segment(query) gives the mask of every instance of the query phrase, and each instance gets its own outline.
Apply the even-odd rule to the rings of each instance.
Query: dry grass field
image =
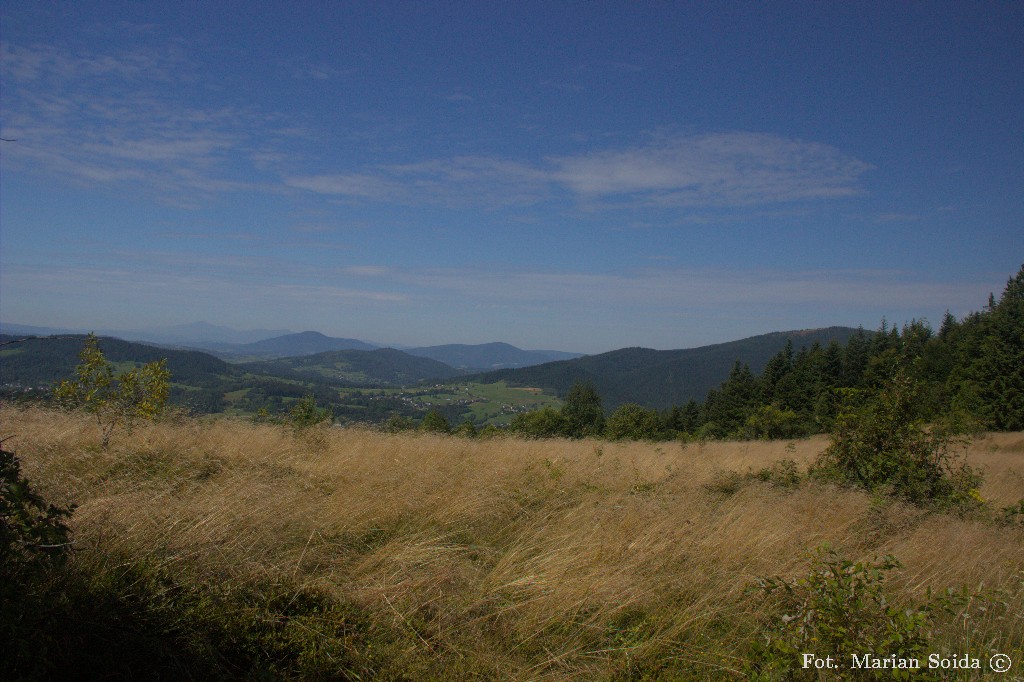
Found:
[[[352,679],[741,679],[760,628],[775,615],[753,585],[758,576],[799,577],[808,571],[808,552],[826,543],[853,561],[892,554],[904,565],[885,583],[894,601],[911,603],[946,587],[997,591],[1007,608],[978,610],[937,635],[936,644],[951,652],[1014,651],[1016,680],[1024,673],[1024,525],[940,514],[809,481],[792,488],[734,475],[794,459],[803,470],[829,442],[823,437],[788,442],[630,443],[499,438],[479,441],[440,436],[331,429],[295,433],[281,427],[226,420],[169,420],[115,435],[108,451],[100,450],[97,426],[86,416],[4,406],[0,414],[7,447],[19,455],[25,473],[51,503],[75,503],[73,563],[113,572],[133,563],[156,568],[188,585],[238,586],[281,582],[330,595],[359,612],[364,634],[349,641]],[[981,494],[994,511],[1024,498],[1024,433],[992,434],[973,441],[966,457],[986,475]]]

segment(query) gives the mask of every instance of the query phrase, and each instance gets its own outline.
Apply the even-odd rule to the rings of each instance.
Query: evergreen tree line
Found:
[[[926,321],[914,320],[900,328],[883,323],[876,332],[859,331],[844,345],[834,341],[824,347],[817,343],[796,351],[791,342],[770,361],[759,377],[738,360],[726,380],[700,403],[693,401],[662,411],[626,403],[606,417],[594,386],[577,384],[569,393],[561,410],[547,408],[515,416],[509,430],[528,437],[574,437],[599,436],[611,439],[663,440],[679,438],[794,438],[832,430],[843,406],[874,394],[898,373],[915,384],[917,418],[941,423],[954,430],[1024,430],[1024,266],[997,300],[991,294],[987,307],[960,320],[947,313],[937,334]]]

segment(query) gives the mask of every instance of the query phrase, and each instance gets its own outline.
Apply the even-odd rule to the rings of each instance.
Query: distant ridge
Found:
[[[309,379],[366,385],[409,386],[429,379],[445,380],[460,376],[466,373],[431,358],[419,357],[391,348],[368,350],[341,350],[242,364],[243,368],[259,372],[275,373],[281,375],[291,374]]]
[[[28,386],[50,386],[59,380],[71,377],[80,361],[78,356],[86,337],[82,335],[58,335],[39,338],[11,345],[7,353],[0,357],[0,375],[4,383],[13,383]],[[101,348],[106,358],[112,362],[148,363],[165,358],[175,381],[199,385],[229,377],[240,377],[242,372],[220,359],[201,351],[171,349],[109,337],[101,337]],[[18,337],[4,334],[0,338],[5,341],[14,340]]]
[[[800,330],[770,333],[730,342],[689,349],[662,351],[644,348],[626,348],[600,354],[522,368],[506,369],[473,375],[470,379],[484,383],[504,381],[513,386],[526,386],[551,390],[563,397],[576,381],[592,383],[602,397],[606,410],[630,402],[661,409],[693,400],[702,401],[710,390],[720,386],[737,360],[748,365],[754,373],[760,373],[769,360],[791,341],[795,350],[817,343],[824,346],[833,341],[843,344],[859,330],[847,327],[831,327],[822,329]]]
[[[128,331],[106,331],[102,333],[130,340],[144,341],[162,344],[174,344],[193,345],[202,348],[217,344],[246,344],[273,337],[290,334],[290,330],[282,329],[262,329],[238,330],[205,322],[191,323],[157,328],[150,330]]]
[[[167,346],[189,346],[205,350],[227,344],[246,344],[291,333],[289,330],[267,330],[263,329],[247,330],[238,330],[203,322],[162,327],[146,330],[126,330],[106,329],[98,327],[82,328],[55,328],[0,322],[0,333],[14,335],[22,334],[27,335],[48,336],[62,334],[82,334],[93,332],[103,336],[138,342]]]
[[[531,366],[554,361],[565,360],[581,357],[582,354],[559,351],[535,350],[523,350],[507,343],[499,342],[470,345],[464,344],[451,344],[405,349],[406,353],[417,356],[430,358],[459,369],[474,370],[478,371]]]
[[[311,355],[324,352],[346,350],[375,350],[377,346],[355,339],[331,337],[315,331],[305,331],[261,340],[252,343],[214,349],[218,354],[272,358],[276,358]]]

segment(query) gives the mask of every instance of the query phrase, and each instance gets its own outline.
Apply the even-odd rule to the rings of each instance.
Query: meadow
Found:
[[[94,668],[127,679],[154,665],[167,677],[350,679],[747,679],[766,633],[785,615],[756,585],[761,577],[794,579],[807,575],[813,551],[826,545],[852,561],[872,561],[890,554],[902,564],[885,576],[885,594],[894,604],[910,606],[951,588],[971,596],[929,629],[931,648],[945,655],[1007,653],[1016,663],[1006,680],[1024,676],[1024,528],[1019,515],[998,512],[1024,499],[1024,433],[986,434],[971,441],[966,460],[983,471],[985,509],[971,514],[939,513],[800,476],[830,441],[824,436],[789,441],[657,443],[580,440],[467,439],[413,432],[389,434],[367,429],[319,427],[300,431],[230,419],[169,418],[120,433],[102,450],[95,422],[86,415],[3,405],[2,430],[28,478],[50,503],[78,505],[70,519],[74,543],[68,566],[84,579],[89,610],[54,608],[68,627],[50,646],[57,660],[87,650]],[[942,676],[981,679],[990,673],[967,670]],[[833,679],[808,670],[808,679]]]

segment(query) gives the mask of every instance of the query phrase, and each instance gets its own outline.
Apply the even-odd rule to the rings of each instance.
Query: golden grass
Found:
[[[476,441],[422,434],[386,434],[356,429],[315,431],[297,435],[283,428],[228,420],[164,422],[116,435],[108,452],[98,450],[99,431],[85,416],[3,406],[3,428],[29,476],[52,502],[79,504],[72,523],[80,552],[139,558],[220,581],[284,574],[364,606],[378,626],[403,635],[392,652],[392,676],[491,677],[510,679],[596,679],[643,670],[676,670],[695,680],[739,676],[747,647],[762,616],[760,600],[746,591],[758,575],[804,575],[808,551],[827,542],[853,560],[894,554],[905,566],[893,582],[899,599],[919,599],[926,590],[962,586],[1004,589],[1017,615],[1007,620],[965,625],[961,636],[1010,646],[1024,641],[1024,529],[924,512],[899,504],[880,505],[861,492],[806,483],[792,491],[754,482],[726,495],[713,485],[725,472],[758,469],[786,457],[806,466],[829,443],[825,437],[790,442],[656,443],[499,439]],[[982,495],[996,508],[1024,499],[1024,433],[989,435],[972,443],[967,460],[987,473]]]

